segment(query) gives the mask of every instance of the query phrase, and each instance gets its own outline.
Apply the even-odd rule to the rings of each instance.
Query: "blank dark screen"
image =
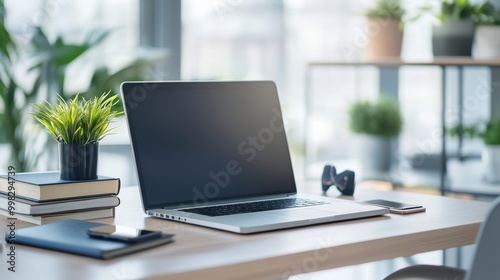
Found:
[[[168,206],[189,205],[224,199],[284,193],[292,193],[296,191],[290,157],[275,84],[270,82],[170,82],[157,84],[126,83],[122,84],[122,90],[142,194],[146,209]]]

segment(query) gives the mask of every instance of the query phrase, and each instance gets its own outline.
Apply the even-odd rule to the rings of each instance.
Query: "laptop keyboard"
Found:
[[[184,209],[178,210],[181,211],[214,217],[215,216],[219,216],[248,213],[284,209],[327,204],[330,202],[323,201],[299,198],[289,198],[287,199],[270,200],[262,201],[245,203],[237,204],[232,204],[216,206],[201,207],[197,208]]]

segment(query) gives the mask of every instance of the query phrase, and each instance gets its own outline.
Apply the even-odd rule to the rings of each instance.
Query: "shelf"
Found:
[[[314,68],[329,67],[353,67],[357,69],[366,66],[374,66],[379,68],[379,91],[397,100],[399,89],[399,66],[436,66],[441,67],[441,103],[440,122],[442,135],[446,135],[447,89],[447,72],[449,66],[458,68],[457,88],[458,100],[458,123],[463,125],[464,91],[464,67],[473,66],[481,66],[490,68],[489,75],[491,93],[496,92],[498,86],[493,82],[500,79],[500,59],[475,59],[471,57],[435,57],[431,60],[421,61],[405,61],[396,56],[377,59],[355,61],[327,60],[311,61],[307,63],[304,100],[306,107],[304,126],[304,142],[303,146],[305,157],[305,167],[310,161],[308,154],[308,118],[313,109],[312,73]],[[500,195],[500,184],[489,184],[482,179],[480,169],[473,162],[473,157],[467,157],[468,162],[449,166],[447,162],[439,160],[437,166],[427,174],[422,174],[420,178],[429,179],[434,182],[427,185],[435,185],[436,178],[433,174],[437,173],[438,186],[443,196],[446,192],[467,193],[477,195]],[[500,113],[497,109],[500,105],[500,94],[490,94],[490,117],[498,118]],[[438,157],[454,161],[447,154],[446,136],[440,140],[441,153]],[[451,180],[447,179],[455,177],[449,173],[458,170],[458,179]],[[462,139],[460,135],[459,144],[459,151],[461,148]],[[408,177],[419,177],[418,172]],[[397,149],[397,145],[392,145],[392,149]],[[475,172],[470,170],[480,170]]]
[[[373,59],[369,60],[351,61],[312,61],[308,63],[308,67],[317,66],[367,66],[388,67],[411,66],[477,66],[500,67],[500,59],[475,59],[471,57],[436,57],[431,60],[425,60],[411,61],[403,60],[398,57],[386,57],[388,58]]]

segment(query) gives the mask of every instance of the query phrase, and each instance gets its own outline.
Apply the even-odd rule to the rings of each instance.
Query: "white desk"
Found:
[[[489,203],[460,200],[444,197],[413,194],[402,192],[386,192],[359,188],[356,193],[355,200],[382,198],[427,206],[427,212],[403,216],[391,214],[385,216],[249,235],[242,235],[148,217],[143,213],[137,187],[123,188],[119,196],[122,201],[114,219],[101,219],[97,221],[165,231],[176,234],[174,243],[116,259],[105,261],[20,245],[16,246],[17,262],[17,273],[7,272],[6,259],[6,242],[2,240],[0,260],[0,279],[145,279],[248,279],[281,279],[289,275],[411,255],[418,253],[466,245],[474,243],[478,228],[489,208]],[[308,187],[300,186],[304,190],[319,193],[319,183]],[[5,230],[6,218],[0,217],[0,227]],[[32,225],[18,221],[18,229]],[[331,190],[328,194],[337,195],[336,190]]]

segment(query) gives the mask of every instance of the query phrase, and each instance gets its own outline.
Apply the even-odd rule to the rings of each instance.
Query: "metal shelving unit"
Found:
[[[446,94],[447,90],[446,71],[452,67],[458,69],[458,121],[459,131],[462,126],[464,121],[463,117],[464,91],[463,87],[464,67],[488,67],[490,70],[491,91],[490,107],[491,117],[500,118],[500,84],[493,81],[500,81],[500,59],[482,59],[478,60],[470,57],[437,57],[430,61],[404,61],[398,58],[386,58],[375,60],[350,62],[342,61],[313,61],[308,63],[305,75],[305,94],[306,118],[304,122],[304,135],[303,148],[305,155],[305,166],[309,163],[307,142],[309,136],[307,132],[308,130],[309,117],[312,110],[312,99],[313,97],[311,89],[312,73],[315,68],[336,67],[353,67],[357,69],[368,66],[376,66],[379,70],[379,83],[380,91],[398,100],[399,72],[399,68],[405,66],[419,67],[424,66],[433,66],[441,68],[441,79],[442,83],[441,94],[441,100],[442,104],[440,118],[442,138],[441,143],[440,175],[439,188],[442,195],[449,193],[465,193],[475,195],[500,195],[500,185],[497,192],[494,187],[489,187],[473,190],[468,190],[464,187],[458,187],[447,183],[449,155],[447,153],[446,128]],[[460,132],[458,138],[458,146],[457,155],[462,155],[463,145],[463,136]],[[468,160],[465,158],[460,158],[462,162]]]

